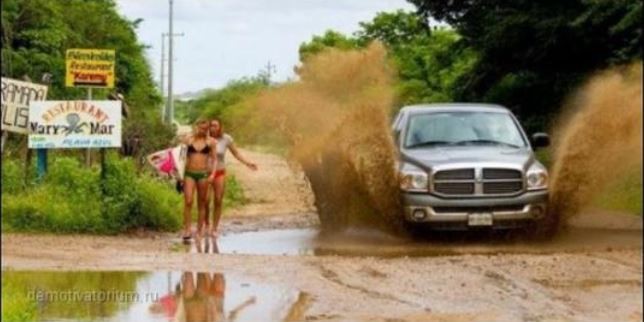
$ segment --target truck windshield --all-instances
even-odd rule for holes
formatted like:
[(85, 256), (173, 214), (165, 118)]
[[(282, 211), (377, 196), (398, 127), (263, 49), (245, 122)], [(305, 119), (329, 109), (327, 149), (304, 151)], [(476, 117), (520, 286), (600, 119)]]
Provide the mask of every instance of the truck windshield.
[(526, 146), (524, 139), (516, 123), (509, 114), (496, 112), (433, 112), (429, 113), (419, 114), (410, 117), (407, 133), (405, 139), (405, 148), (412, 148), (425, 146), (460, 145), (497, 145), (517, 148)]

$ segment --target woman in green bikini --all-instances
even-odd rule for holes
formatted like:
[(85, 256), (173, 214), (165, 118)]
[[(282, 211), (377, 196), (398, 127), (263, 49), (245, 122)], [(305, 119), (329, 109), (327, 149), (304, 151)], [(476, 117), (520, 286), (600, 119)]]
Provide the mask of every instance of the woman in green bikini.
[(197, 236), (202, 237), (206, 215), (206, 208), (207, 196), (209, 185), (208, 180), (214, 179), (214, 171), (210, 170), (210, 165), (217, 160), (216, 149), (217, 145), (217, 141), (208, 135), (209, 127), (209, 122), (205, 120), (199, 120), (196, 124), (194, 134), (182, 142), (188, 146), (187, 153), (187, 160), (185, 170), (183, 191), (184, 193), (184, 224), (183, 239), (186, 243), (192, 238), (191, 223), (191, 217), (192, 207), (194, 200), (194, 192), (197, 192), (198, 219), (197, 232)]

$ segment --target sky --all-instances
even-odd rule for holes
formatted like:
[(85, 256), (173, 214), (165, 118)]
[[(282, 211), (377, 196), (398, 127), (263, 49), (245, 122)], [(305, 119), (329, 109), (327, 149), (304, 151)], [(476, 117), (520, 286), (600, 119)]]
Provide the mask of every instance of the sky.
[[(178, 94), (223, 86), (229, 81), (246, 76), (254, 76), (270, 62), (276, 66), (272, 79), (280, 82), (294, 77), (293, 68), (298, 62), (298, 49), (300, 44), (311, 39), (313, 35), (320, 35), (330, 29), (350, 34), (359, 29), (358, 22), (371, 20), (379, 11), (414, 10), (413, 6), (404, 0), (198, 0), (174, 0), (174, 33), (184, 33), (183, 37), (175, 37), (174, 88), (173, 93)], [(116, 0), (121, 14), (131, 20), (142, 18), (143, 22), (139, 26), (137, 32), (140, 42), (151, 47), (147, 51), (147, 57), (153, 69), (155, 80), (159, 81), (161, 54), (161, 35), (168, 32), (168, 0)]]

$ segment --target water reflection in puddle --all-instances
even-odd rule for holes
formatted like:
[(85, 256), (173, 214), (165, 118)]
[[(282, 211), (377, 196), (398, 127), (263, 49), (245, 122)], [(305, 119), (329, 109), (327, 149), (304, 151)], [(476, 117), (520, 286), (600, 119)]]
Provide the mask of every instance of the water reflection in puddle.
[(216, 240), (209, 239), (197, 240), (188, 245), (175, 245), (179, 251), (201, 253), (245, 254), (268, 255), (335, 255), (389, 257), (416, 257), (473, 254), (574, 252), (579, 251), (626, 248), (642, 248), (641, 230), (630, 230), (575, 228), (567, 231), (548, 241), (536, 241), (522, 236), (517, 232), (509, 234), (505, 233), (476, 232), (460, 233), (440, 233), (428, 238), (415, 239), (397, 238), (376, 231), (362, 230), (354, 230), (330, 236), (320, 236), (316, 229), (292, 229), (248, 232), (225, 235)]
[(290, 314), (294, 306), (301, 301), (302, 293), (295, 290), (255, 282), (233, 274), (202, 272), (55, 272), (30, 271), (2, 271), (3, 281), (8, 281), (27, 298), (37, 303), (39, 321), (92, 321), (157, 322), (184, 321), (204, 322), (227, 321), (281, 321)]
[(225, 235), (217, 239), (206, 238), (196, 239), (191, 244), (184, 244), (178, 241), (175, 244), (175, 249), (185, 252), (198, 253), (250, 254), (281, 255), (314, 255), (318, 234), (317, 230), (313, 229), (286, 229), (282, 230), (277, 230), (237, 233)]

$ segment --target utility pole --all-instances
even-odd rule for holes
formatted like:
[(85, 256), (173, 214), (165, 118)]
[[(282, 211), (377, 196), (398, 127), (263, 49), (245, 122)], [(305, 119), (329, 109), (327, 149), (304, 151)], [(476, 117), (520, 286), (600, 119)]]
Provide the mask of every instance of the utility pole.
[(271, 78), (272, 74), (276, 72), (276, 66), (272, 64), (270, 60), (267, 62), (266, 69), (266, 77), (267, 85), (270, 85), (271, 83)]
[(173, 0), (169, 0), (169, 45), (168, 72), (168, 95), (166, 113), (166, 121), (168, 124), (172, 124), (174, 113), (173, 90), (173, 34), (174, 36), (173, 27)]
[[(166, 114), (167, 114), (166, 110), (168, 106), (166, 99), (166, 95), (165, 91), (166, 91), (165, 85), (166, 73), (165, 75), (166, 68), (165, 64), (168, 60), (165, 56), (166, 52), (166, 48), (165, 43), (166, 37), (170, 37), (168, 33), (162, 33), (161, 55), (160, 72), (160, 80), (159, 82), (161, 90), (161, 94), (163, 99), (163, 104), (161, 110), (161, 116), (162, 120), (166, 120)], [(173, 35), (173, 37), (180, 37), (184, 36), (184, 33), (178, 33)]]

